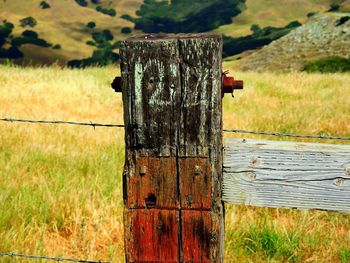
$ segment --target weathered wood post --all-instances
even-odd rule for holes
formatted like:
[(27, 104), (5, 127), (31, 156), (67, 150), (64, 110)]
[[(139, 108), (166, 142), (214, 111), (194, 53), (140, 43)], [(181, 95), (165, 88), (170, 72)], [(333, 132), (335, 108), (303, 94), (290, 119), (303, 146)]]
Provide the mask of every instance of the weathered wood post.
[(121, 43), (121, 67), (125, 130), (126, 158), (123, 178), (124, 198), (125, 249), (127, 262), (223, 262), (224, 208), (221, 200), (222, 164), (222, 67), (222, 40), (219, 34), (199, 34), (197, 35), (150, 35), (131, 38)]

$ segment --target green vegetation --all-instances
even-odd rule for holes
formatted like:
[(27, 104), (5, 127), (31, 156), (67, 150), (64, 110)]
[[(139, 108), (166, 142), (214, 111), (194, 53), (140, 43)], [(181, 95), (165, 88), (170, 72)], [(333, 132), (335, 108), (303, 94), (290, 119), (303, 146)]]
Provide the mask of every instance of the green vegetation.
[(119, 48), (120, 43), (119, 41), (113, 42), (114, 38), (110, 30), (106, 29), (100, 32), (96, 32), (92, 33), (93, 40), (88, 40), (85, 44), (96, 47), (91, 57), (79, 60), (72, 60), (68, 62), (68, 66), (74, 68), (83, 68), (91, 66), (105, 66), (109, 64), (117, 63), (119, 60), (119, 55), (112, 50)]
[(350, 20), (350, 16), (345, 16), (341, 17), (336, 23), (336, 26), (340, 26), (344, 24), (348, 21)]
[(50, 6), (47, 2), (43, 1), (42, 1), (39, 6), (40, 6), (41, 9), (46, 9), (50, 8)]
[(342, 263), (346, 263), (350, 262), (350, 248), (344, 248), (340, 251), (339, 255), (339, 259)]
[(44, 47), (51, 47), (51, 44), (46, 41), (46, 40), (39, 38), (38, 34), (34, 31), (30, 30), (26, 30), (22, 32), (21, 36), (15, 37), (12, 34), (14, 28), (13, 24), (6, 21), (3, 21), (2, 25), (0, 25), (0, 58), (13, 59), (23, 58), (23, 54), (19, 49), (22, 45), (26, 44), (30, 44), (39, 46)]
[(123, 16), (123, 18), (131, 20), (135, 23), (135, 29), (141, 30), (148, 33), (157, 33), (161, 32), (170, 33), (181, 33), (203, 32), (212, 30), (222, 25), (231, 23), (233, 17), (240, 13), (244, 7), (245, 0), (208, 0), (204, 1), (200, 0), (195, 0), (191, 1), (185, 0), (162, 1), (152, 0), (145, 0), (137, 12), (138, 18), (132, 18), (129, 16)]
[(58, 50), (62, 48), (60, 44), (56, 44), (51, 48), (54, 49)]
[(330, 12), (336, 12), (340, 10), (340, 4), (336, 3), (332, 3), (330, 6), (329, 10), (327, 11)]
[[(11, 22), (3, 21), (2, 25), (0, 25), (0, 58), (13, 59), (21, 58), (24, 54), (19, 50), (17, 46), (12, 45), (11, 40), (13, 38), (12, 33), (14, 26)], [(5, 45), (10, 47), (6, 48)]]
[(32, 28), (36, 26), (37, 22), (33, 17), (27, 17), (25, 18), (20, 20), (20, 23), (21, 27), (30, 27)]
[(130, 27), (124, 27), (121, 29), (121, 33), (126, 34), (130, 34), (132, 31)]
[(108, 15), (112, 17), (115, 17), (116, 16), (116, 12), (115, 9), (112, 8), (108, 9), (110, 8), (105, 8), (101, 6), (97, 6), (96, 9), (96, 11), (106, 15)]
[(46, 40), (39, 38), (38, 39), (38, 35), (36, 32), (29, 30), (27, 30), (22, 33), (22, 36), (18, 37), (14, 37), (11, 42), (12, 46), (19, 47), (25, 44), (31, 44), (43, 47), (51, 47), (51, 44), (46, 41)]
[(223, 37), (224, 43), (223, 53), (223, 57), (228, 57), (234, 55), (239, 54), (247, 50), (255, 49), (261, 47), (270, 43), (275, 40), (279, 39), (287, 34), (292, 30), (302, 25), (297, 21), (293, 21), (286, 26), (281, 28), (271, 27), (266, 27), (262, 29), (257, 25), (252, 25), (251, 30), (254, 33), (248, 36), (234, 38), (225, 36)]
[(86, 7), (88, 4), (89, 3), (85, 0), (75, 0), (75, 2), (79, 5), (83, 7)]
[(91, 21), (87, 23), (86, 26), (87, 27), (91, 29), (95, 28), (96, 27), (96, 23), (92, 21)]
[(304, 68), (305, 71), (309, 73), (313, 73), (317, 72), (324, 73), (348, 72), (350, 71), (350, 59), (348, 58), (344, 58), (335, 56), (333, 57), (328, 57), (324, 58), (308, 63)]
[(307, 15), (308, 18), (312, 17), (316, 15), (316, 12), (309, 12)]
[(265, 222), (261, 225), (252, 225), (246, 232), (242, 233), (241, 240), (241, 245), (247, 255), (251, 255), (255, 253), (262, 254), (264, 259), (276, 259), (285, 262), (286, 260), (293, 261), (296, 259), (295, 255), (299, 248), (299, 237), (294, 234), (290, 232), (280, 233), (277, 231), (275, 226), (271, 225)]

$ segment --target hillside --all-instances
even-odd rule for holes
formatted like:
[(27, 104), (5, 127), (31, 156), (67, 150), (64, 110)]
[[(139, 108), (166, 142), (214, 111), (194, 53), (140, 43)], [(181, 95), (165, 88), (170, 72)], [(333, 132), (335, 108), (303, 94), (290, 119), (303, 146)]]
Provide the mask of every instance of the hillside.
[(350, 57), (350, 13), (327, 13), (313, 18), (306, 24), (294, 30), (287, 35), (273, 42), (269, 45), (239, 61), (239, 68), (243, 70), (264, 71), (289, 71), (302, 70), (306, 63), (320, 58), (333, 56)]
[[(85, 42), (92, 40), (91, 33), (106, 29), (110, 30), (116, 42), (122, 40), (133, 34), (139, 34), (143, 32), (134, 29), (134, 23), (125, 19), (125, 15), (134, 18), (139, 18), (136, 14), (144, 0), (99, 0), (95, 1), (81, 0), (45, 0), (50, 7), (45, 9), (40, 8), (41, 0), (26, 1), (22, 0), (2, 0), (0, 4), (0, 21), (6, 20), (14, 24), (14, 37), (19, 36), (25, 29), (20, 26), (20, 20), (29, 16), (34, 17), (38, 24), (32, 29), (38, 33), (39, 37), (45, 40), (53, 46), (59, 44), (60, 48), (56, 49), (27, 44), (22, 45), (20, 49), (24, 54), (25, 59), (19, 59), (16, 63), (33, 64), (51, 64), (55, 62), (63, 64), (70, 60), (90, 57), (95, 48)], [(324, 13), (335, 0), (320, 0), (316, 1), (304, 0), (269, 0), (265, 1), (257, 0), (246, 0), (245, 7), (233, 18), (233, 22), (217, 27), (214, 31), (222, 33), (228, 36), (243, 36), (251, 33), (250, 27), (254, 24), (264, 27), (268, 26), (281, 27), (292, 21), (297, 21), (304, 23), (308, 19), (306, 14), (315, 13)], [(97, 6), (116, 11), (116, 15), (112, 16), (104, 14), (95, 10)], [(343, 1), (339, 0), (342, 4), (342, 8), (350, 8), (350, 0)], [(87, 29), (86, 24), (91, 21), (97, 24), (95, 29)], [(120, 32), (125, 26), (133, 30), (130, 34)], [(88, 3), (86, 7), (80, 5), (76, 2)]]
[(121, 40), (128, 36), (120, 32), (123, 27), (132, 27), (133, 23), (119, 17), (124, 14), (134, 15), (143, 0), (113, 0), (105, 1), (107, 6), (110, 6), (117, 11), (117, 15), (113, 17), (97, 12), (91, 4), (87, 7), (80, 6), (73, 0), (47, 0), (46, 2), (50, 4), (51, 8), (45, 9), (39, 8), (41, 0), (26, 1), (20, 0), (10, 0), (8, 1), (0, 1), (0, 21), (5, 19), (15, 24), (15, 28), (14, 33), (18, 35), (24, 30), (19, 25), (19, 20), (25, 17), (32, 16), (37, 20), (37, 24), (34, 29), (41, 37), (54, 44), (60, 44), (62, 48), (59, 50), (46, 49), (35, 46), (24, 46), (24, 51), (27, 62), (32, 59), (33, 64), (50, 63), (57, 61), (64, 64), (69, 60), (83, 58), (91, 55), (94, 49), (92, 46), (86, 45), (86, 41), (91, 40), (91, 34), (85, 26), (88, 22), (92, 21), (96, 23), (96, 29), (102, 30), (107, 28), (112, 32), (116, 39)]

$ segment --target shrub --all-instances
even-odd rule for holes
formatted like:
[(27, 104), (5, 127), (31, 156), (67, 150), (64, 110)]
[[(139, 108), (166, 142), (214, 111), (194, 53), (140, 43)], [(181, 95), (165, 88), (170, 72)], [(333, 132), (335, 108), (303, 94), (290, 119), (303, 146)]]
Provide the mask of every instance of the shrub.
[(330, 12), (335, 12), (339, 11), (340, 7), (340, 5), (336, 3), (332, 3), (330, 6), (329, 10), (327, 11)]
[(305, 71), (311, 73), (317, 72), (324, 73), (346, 72), (350, 71), (350, 59), (334, 56), (332, 57), (328, 57), (324, 58), (308, 63), (304, 68)]
[(38, 38), (38, 34), (34, 31), (30, 30), (24, 30), (26, 31), (22, 32), (22, 36), (27, 37), (34, 38)]
[(348, 21), (350, 20), (350, 16), (345, 16), (341, 17), (336, 23), (336, 26), (339, 26), (344, 24)]
[(15, 46), (11, 46), (10, 48), (6, 50), (7, 49), (0, 48), (0, 58), (4, 58), (15, 59), (23, 57), (23, 53), (16, 47)]
[(58, 50), (62, 48), (60, 44), (56, 44), (51, 48), (54, 49)]
[(112, 8), (110, 9), (99, 6), (96, 7), (96, 11), (97, 11), (103, 14), (108, 15), (113, 17), (116, 16), (116, 12), (115, 9)]
[(50, 6), (47, 2), (43, 1), (42, 1), (39, 6), (40, 6), (41, 9), (46, 9), (50, 8)]
[(121, 33), (126, 34), (130, 34), (132, 32), (130, 27), (124, 27), (121, 29)]
[(96, 27), (96, 23), (91, 21), (92, 22), (88, 22), (86, 26), (87, 27), (91, 29), (95, 28)]
[(27, 17), (25, 18), (20, 20), (20, 23), (21, 27), (35, 27), (37, 23), (37, 21), (32, 17)]
[(307, 15), (308, 18), (312, 17), (316, 15), (316, 12), (309, 12)]
[(88, 4), (89, 3), (85, 0), (75, 0), (75, 2), (79, 5), (83, 7), (86, 7)]
[(259, 25), (255, 24), (253, 24), (250, 29), (251, 29), (251, 31), (255, 34), (261, 31), (261, 27), (260, 29)]
[(121, 14), (121, 18), (131, 22), (135, 23), (135, 19), (131, 17), (131, 16), (127, 14), (123, 14), (122, 16)]
[(89, 41), (86, 42), (87, 45), (92, 46), (96, 46), (94, 41), (89, 40)]
[(51, 44), (49, 43), (45, 40), (40, 38), (26, 37), (14, 37), (11, 42), (12, 46), (17, 47), (19, 47), (25, 44), (31, 44), (43, 47), (51, 47)]
[(92, 0), (90, 1), (94, 4), (100, 4), (100, 0)]

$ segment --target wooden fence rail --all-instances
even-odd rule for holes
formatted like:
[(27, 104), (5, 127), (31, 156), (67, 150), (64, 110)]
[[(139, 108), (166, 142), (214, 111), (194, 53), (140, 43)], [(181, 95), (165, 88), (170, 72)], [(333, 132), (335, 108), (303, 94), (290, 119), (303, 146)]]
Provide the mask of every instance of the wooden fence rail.
[(308, 143), (286, 142), (259, 140), (228, 139), (225, 144), (223, 172), (223, 201), (234, 204), (286, 208), (313, 209), (350, 212), (350, 145), (339, 145)]

